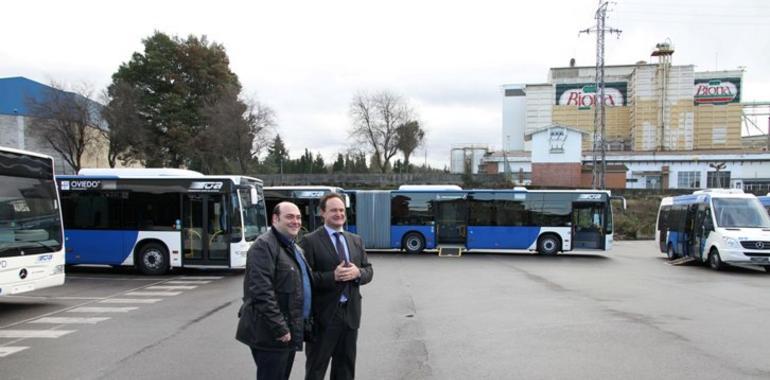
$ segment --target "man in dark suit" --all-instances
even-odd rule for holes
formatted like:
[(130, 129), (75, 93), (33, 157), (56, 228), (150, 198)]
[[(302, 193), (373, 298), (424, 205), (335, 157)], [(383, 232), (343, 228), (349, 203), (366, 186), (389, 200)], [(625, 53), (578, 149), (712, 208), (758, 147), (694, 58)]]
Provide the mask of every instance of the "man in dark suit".
[(288, 379), (292, 368), (295, 352), (302, 350), (303, 338), (310, 319), (312, 291), (309, 267), (301, 250), (294, 242), (301, 226), (301, 215), (296, 205), (290, 202), (281, 202), (273, 210), (271, 229), (259, 236), (248, 251), (244, 285), (243, 304), (239, 312), (239, 322), (236, 335), (236, 339), (249, 346), (257, 368), (257, 380), (281, 380)]
[(373, 270), (368, 260), (361, 237), (342, 230), (346, 221), (345, 202), (340, 194), (330, 193), (321, 198), (320, 204), (324, 225), (302, 239), (301, 244), (312, 269), (313, 301), (314, 336), (307, 345), (306, 356), (306, 380), (323, 380), (331, 358), (331, 380), (350, 379), (355, 378), (355, 366), (357, 335), (361, 317), (361, 298), (359, 287), (370, 282), (373, 276)]

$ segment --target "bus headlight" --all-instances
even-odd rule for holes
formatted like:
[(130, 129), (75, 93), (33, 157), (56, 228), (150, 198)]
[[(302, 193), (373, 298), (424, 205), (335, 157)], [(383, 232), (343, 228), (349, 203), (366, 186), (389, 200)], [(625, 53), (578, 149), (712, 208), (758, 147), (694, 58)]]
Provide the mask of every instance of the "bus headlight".
[(56, 265), (52, 270), (51, 274), (53, 275), (57, 274), (64, 273), (64, 265)]
[(728, 237), (723, 237), (723, 241), (727, 247), (733, 249), (737, 249), (742, 248), (740, 244), (736, 239)]

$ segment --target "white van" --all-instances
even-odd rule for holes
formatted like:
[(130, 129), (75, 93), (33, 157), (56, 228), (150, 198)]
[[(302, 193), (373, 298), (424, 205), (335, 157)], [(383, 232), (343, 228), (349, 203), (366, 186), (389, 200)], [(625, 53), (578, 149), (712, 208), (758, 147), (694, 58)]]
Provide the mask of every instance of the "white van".
[(725, 264), (740, 264), (761, 266), (770, 273), (770, 217), (755, 195), (743, 193), (741, 189), (710, 189), (695, 192), (690, 195), (663, 198), (660, 206), (656, 226), (656, 242), (662, 252), (666, 253), (671, 260), (681, 257), (692, 257), (710, 265), (715, 270), (722, 269)]

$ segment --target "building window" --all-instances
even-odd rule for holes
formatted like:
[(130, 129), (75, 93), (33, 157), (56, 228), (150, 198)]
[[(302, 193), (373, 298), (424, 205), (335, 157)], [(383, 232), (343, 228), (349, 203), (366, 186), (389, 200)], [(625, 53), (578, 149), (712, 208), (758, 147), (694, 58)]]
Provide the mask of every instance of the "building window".
[(660, 189), (661, 187), (661, 176), (657, 175), (647, 175), (649, 176), (645, 176), (645, 188), (650, 189)]
[(707, 174), (707, 188), (728, 188), (730, 184), (730, 171), (718, 171), (720, 172), (712, 171), (708, 171)]
[(701, 173), (697, 171), (683, 171), (678, 173), (678, 181), (677, 188), (686, 188), (697, 189), (701, 187), (700, 181), (701, 177)]

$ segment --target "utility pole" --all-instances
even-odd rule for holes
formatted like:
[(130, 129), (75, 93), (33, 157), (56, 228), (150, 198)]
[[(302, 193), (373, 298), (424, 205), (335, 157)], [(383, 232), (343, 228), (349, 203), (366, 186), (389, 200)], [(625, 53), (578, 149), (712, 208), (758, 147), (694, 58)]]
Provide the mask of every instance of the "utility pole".
[[(592, 28), (588, 28), (579, 32), (579, 35), (583, 33), (589, 34), (595, 32), (597, 36), (596, 51), (596, 73), (595, 77), (596, 87), (596, 95), (594, 106), (593, 160), (592, 187), (594, 188), (605, 189), (606, 157), (605, 114), (605, 93), (604, 70), (605, 40), (605, 33), (615, 33), (620, 36), (621, 30), (612, 28), (607, 28), (605, 24), (607, 9), (610, 3), (605, 0), (600, 0), (595, 14), (596, 26)], [(600, 151), (601, 158), (600, 165), (596, 157)]]

